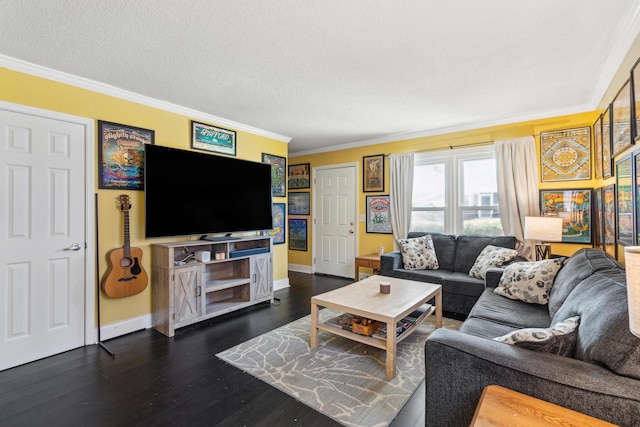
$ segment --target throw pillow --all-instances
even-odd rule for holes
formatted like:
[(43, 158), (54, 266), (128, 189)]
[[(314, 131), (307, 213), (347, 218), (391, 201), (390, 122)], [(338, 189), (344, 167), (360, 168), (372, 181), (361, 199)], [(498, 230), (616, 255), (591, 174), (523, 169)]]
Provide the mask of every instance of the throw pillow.
[(398, 239), (398, 245), (400, 249), (405, 269), (412, 270), (439, 269), (439, 266), (434, 247), (430, 234), (416, 238), (408, 239)]
[(506, 267), (500, 279), (498, 286), (494, 289), (494, 293), (512, 299), (521, 300), (528, 303), (534, 303), (543, 305), (549, 302), (550, 291), (552, 287), (556, 276), (563, 264), (565, 258), (558, 258), (554, 259), (533, 262), (516, 262)]
[(487, 245), (478, 256), (469, 272), (469, 276), (484, 279), (487, 269), (494, 267), (501, 267), (504, 263), (513, 259), (517, 254), (516, 250), (491, 245)]
[(503, 336), (498, 337), (493, 340), (537, 351), (543, 351), (567, 357), (572, 357), (577, 339), (577, 330), (580, 319), (579, 315), (557, 323), (549, 328), (528, 328), (517, 330)]

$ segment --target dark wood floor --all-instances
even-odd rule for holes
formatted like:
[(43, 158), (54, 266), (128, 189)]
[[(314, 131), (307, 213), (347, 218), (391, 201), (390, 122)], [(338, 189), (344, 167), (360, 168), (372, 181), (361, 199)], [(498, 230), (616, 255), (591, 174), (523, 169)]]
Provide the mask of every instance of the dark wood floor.
[[(151, 329), (108, 340), (105, 345), (117, 355), (113, 359), (100, 346), (92, 345), (0, 372), (0, 426), (9, 426), (324, 426), (340, 425), (287, 395), (218, 359), (215, 354), (310, 313), (310, 296), (340, 287), (352, 281), (346, 279), (290, 272), (290, 288), (277, 291), (276, 296), (280, 301), (273, 305), (264, 304), (177, 330), (175, 338), (170, 339)], [(393, 427), (424, 426), (424, 383), (392, 423)]]

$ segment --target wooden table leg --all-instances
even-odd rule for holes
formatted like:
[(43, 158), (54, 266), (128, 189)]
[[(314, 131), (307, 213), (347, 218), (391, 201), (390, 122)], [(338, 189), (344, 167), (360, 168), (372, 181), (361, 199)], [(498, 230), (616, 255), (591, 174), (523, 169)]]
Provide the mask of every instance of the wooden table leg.
[(311, 303), (311, 320), (310, 343), (310, 348), (313, 349), (317, 348), (318, 340), (318, 322), (319, 312), (317, 304)]
[(387, 323), (386, 355), (386, 375), (388, 379), (394, 379), (396, 372), (396, 323), (395, 322), (391, 323)]
[(436, 309), (436, 328), (438, 328), (442, 327), (442, 291), (440, 290), (437, 294), (435, 299)]

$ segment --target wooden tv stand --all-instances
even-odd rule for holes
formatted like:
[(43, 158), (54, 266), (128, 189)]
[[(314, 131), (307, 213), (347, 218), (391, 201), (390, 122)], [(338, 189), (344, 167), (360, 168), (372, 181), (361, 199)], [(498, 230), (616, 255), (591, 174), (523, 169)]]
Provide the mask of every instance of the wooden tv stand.
[[(212, 241), (198, 240), (152, 244), (152, 327), (168, 337), (174, 336), (175, 329), (266, 301), (273, 301), (272, 241), (270, 236), (256, 236)], [(196, 251), (209, 251), (211, 255), (210, 261), (202, 262), (195, 259)]]

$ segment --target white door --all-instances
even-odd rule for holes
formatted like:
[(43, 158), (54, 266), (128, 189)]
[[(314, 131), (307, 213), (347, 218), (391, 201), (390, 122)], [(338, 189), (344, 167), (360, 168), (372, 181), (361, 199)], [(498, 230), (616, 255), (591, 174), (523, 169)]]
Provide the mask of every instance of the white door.
[(85, 125), (0, 109), (0, 371), (8, 368), (82, 346), (85, 342), (85, 202)]
[(354, 278), (355, 260), (355, 251), (357, 235), (357, 195), (356, 191), (357, 181), (357, 164), (348, 164), (321, 168), (314, 168), (315, 177), (314, 184), (314, 250), (315, 272), (345, 277)]

